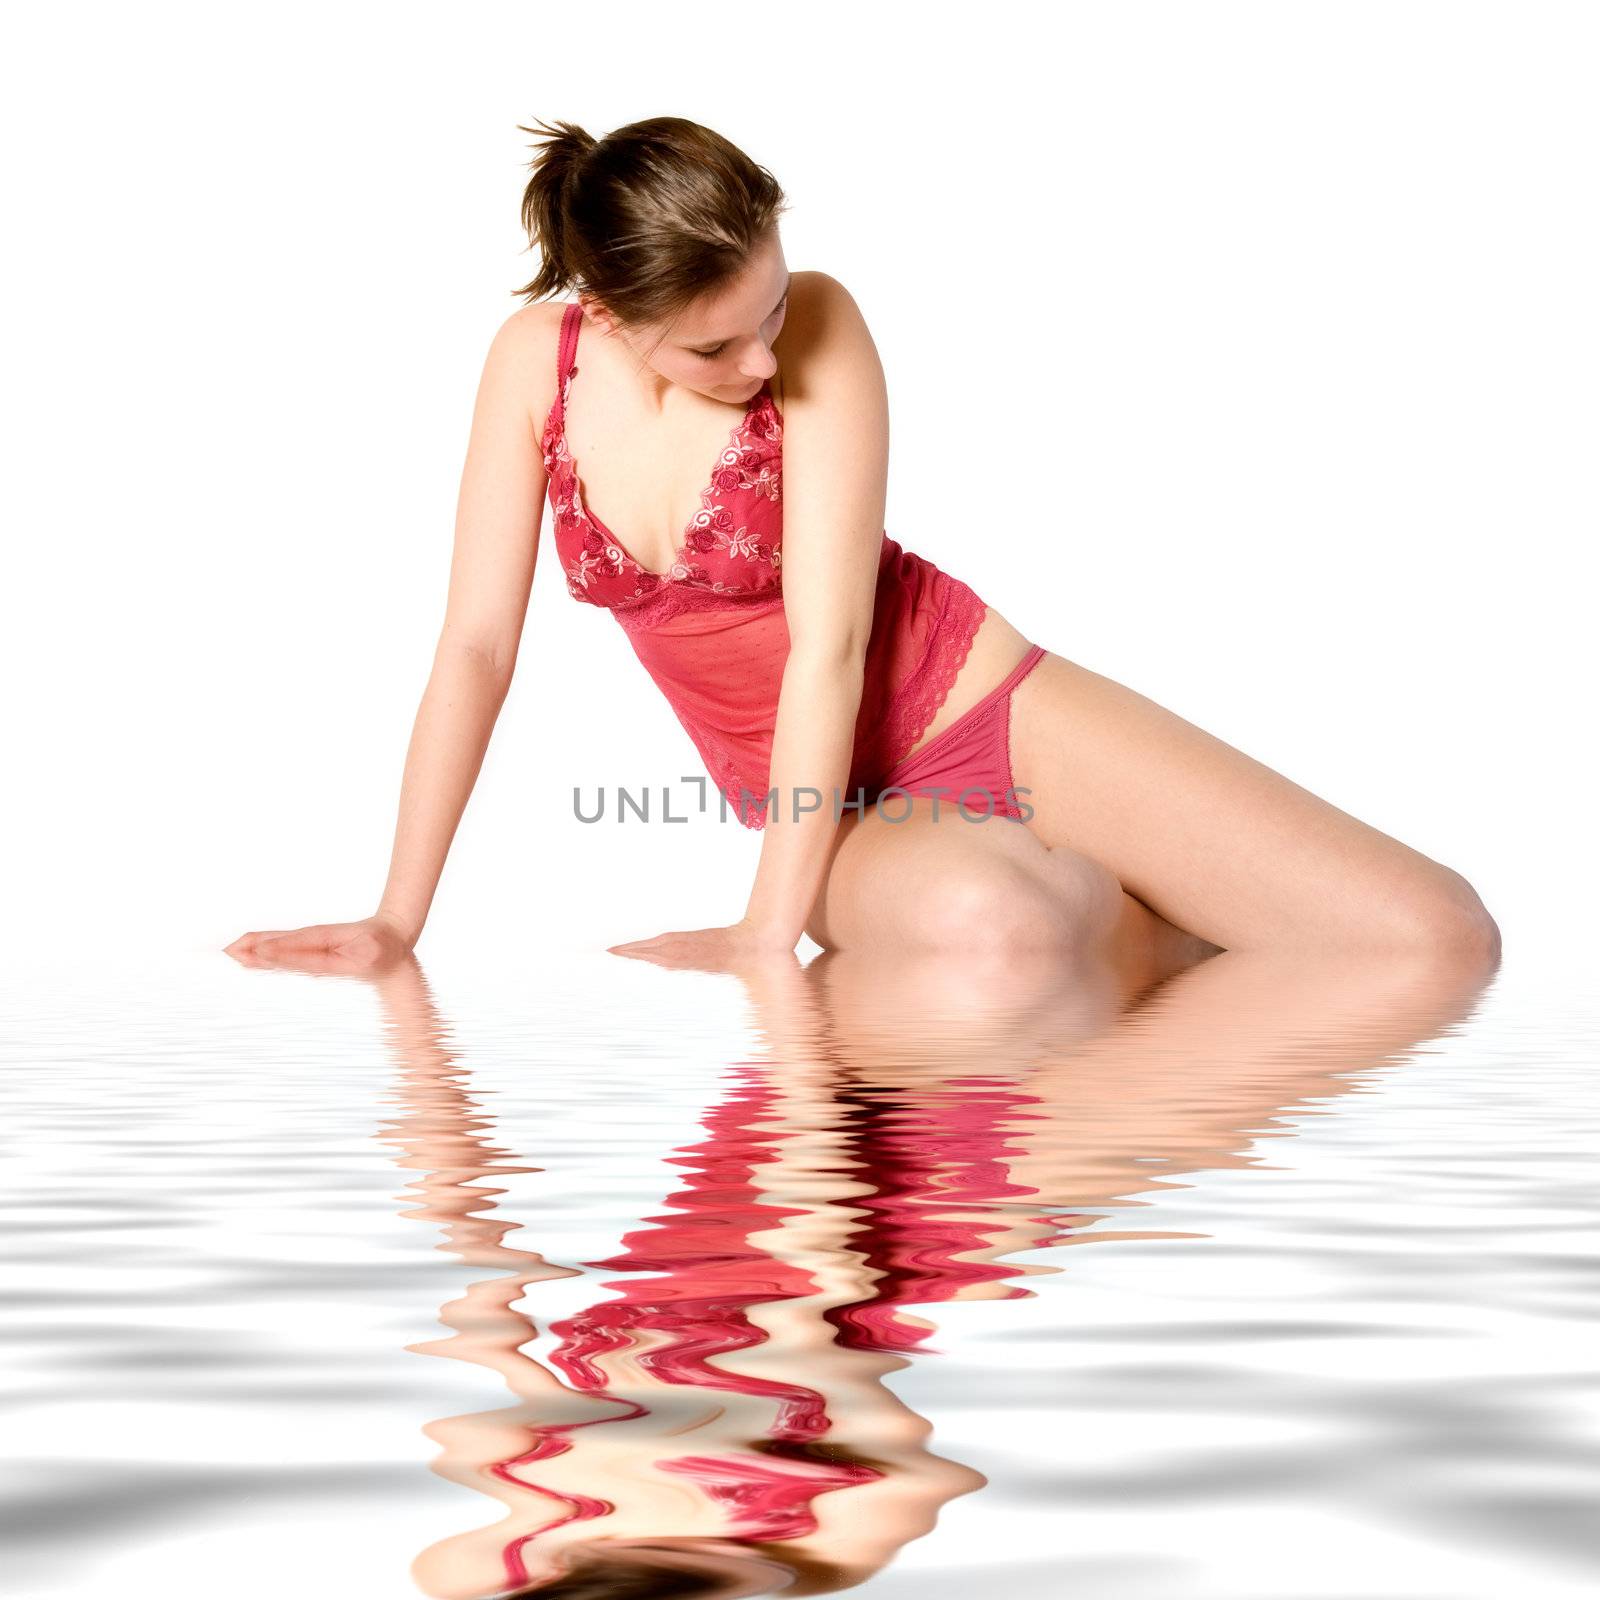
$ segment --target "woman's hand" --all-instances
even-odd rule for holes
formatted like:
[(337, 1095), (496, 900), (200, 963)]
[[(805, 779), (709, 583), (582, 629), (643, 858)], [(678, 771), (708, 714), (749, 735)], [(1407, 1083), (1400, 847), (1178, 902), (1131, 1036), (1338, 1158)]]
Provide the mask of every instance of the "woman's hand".
[(243, 965), (263, 967), (285, 966), (304, 971), (341, 972), (379, 972), (409, 954), (416, 940), (396, 919), (381, 912), (360, 921), (309, 926), (294, 930), (274, 930), (247, 932), (224, 949)]
[(795, 938), (785, 939), (743, 920), (729, 926), (663, 933), (654, 937), (608, 947), (609, 952), (666, 966), (713, 972), (734, 973), (773, 961), (795, 962)]

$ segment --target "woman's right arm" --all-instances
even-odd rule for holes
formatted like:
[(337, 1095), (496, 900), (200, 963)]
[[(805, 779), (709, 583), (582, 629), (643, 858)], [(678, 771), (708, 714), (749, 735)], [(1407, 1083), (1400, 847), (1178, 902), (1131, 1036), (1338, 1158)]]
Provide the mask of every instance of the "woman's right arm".
[(421, 933), (450, 848), (512, 678), (531, 589), (546, 481), (540, 436), (555, 390), (555, 348), (560, 306), (540, 302), (518, 310), (496, 331), (480, 378), (459, 494), (445, 618), (408, 747), (389, 874), (376, 912), (360, 921), (245, 933), (225, 949), (237, 958), (334, 957), (339, 965), (373, 966), (412, 947)]

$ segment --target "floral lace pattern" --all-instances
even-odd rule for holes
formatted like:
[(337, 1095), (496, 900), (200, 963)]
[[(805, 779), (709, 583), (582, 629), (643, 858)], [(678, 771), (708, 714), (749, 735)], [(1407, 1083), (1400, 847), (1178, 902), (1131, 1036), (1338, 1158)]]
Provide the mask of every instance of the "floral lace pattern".
[(543, 445), (557, 549), (569, 593), (577, 600), (618, 611), (650, 599), (664, 585), (686, 584), (729, 597), (777, 590), (781, 582), (782, 528), (781, 460), (782, 420), (765, 382), (751, 399), (717, 458), (668, 570), (661, 574), (644, 567), (613, 532), (589, 510), (566, 437), (565, 416), (572, 380), (579, 369), (571, 360), (579, 318), (569, 314), (565, 322), (558, 394), (545, 425)]

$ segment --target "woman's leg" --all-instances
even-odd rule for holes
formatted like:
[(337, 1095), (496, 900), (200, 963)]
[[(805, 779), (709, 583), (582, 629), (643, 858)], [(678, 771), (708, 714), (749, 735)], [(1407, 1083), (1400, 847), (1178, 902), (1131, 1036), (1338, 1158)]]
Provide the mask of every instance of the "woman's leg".
[(1470, 884), (1459, 874), (1346, 813), (1135, 691), (1049, 652), (1014, 691), (1011, 709), (1011, 755), (1016, 784), (1034, 815), (1021, 825), (1046, 846), (1071, 849), (1107, 867), (1127, 890), (1164, 919), (1230, 950), (1311, 948), (1378, 949), (1428, 945), (1498, 961), (1499, 931)]
[(1003, 817), (966, 821), (950, 800), (890, 795), (880, 807), (844, 814), (833, 844), (825, 880), (805, 932), (824, 949), (915, 955), (970, 952), (988, 961), (1054, 950), (1065, 962), (1111, 974), (1126, 998), (1213, 952), (1202, 942), (1171, 926), (1130, 896), (1103, 865), (1070, 848), (1050, 848), (1023, 824)]

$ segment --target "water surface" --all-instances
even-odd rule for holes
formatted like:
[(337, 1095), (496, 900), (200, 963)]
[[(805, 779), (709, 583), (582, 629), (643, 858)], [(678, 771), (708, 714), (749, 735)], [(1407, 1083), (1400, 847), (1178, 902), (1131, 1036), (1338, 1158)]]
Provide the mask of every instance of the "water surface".
[(1595, 1007), (1585, 994), (1507, 965), (1494, 979), (1408, 963), (1338, 964), (1216, 957), (1123, 1011), (1086, 975), (1016, 969), (958, 973), (826, 960), (738, 979), (582, 955), (526, 967), (440, 960), (372, 980), (255, 971), (205, 954), (137, 961), (110, 980), (31, 974), (7, 1003), (4, 1344), (9, 1594), (489, 1596), (591, 1560), (704, 1573), (696, 1593), (1060, 1596), (1176, 1600), (1592, 1594), (1600, 1577)]

